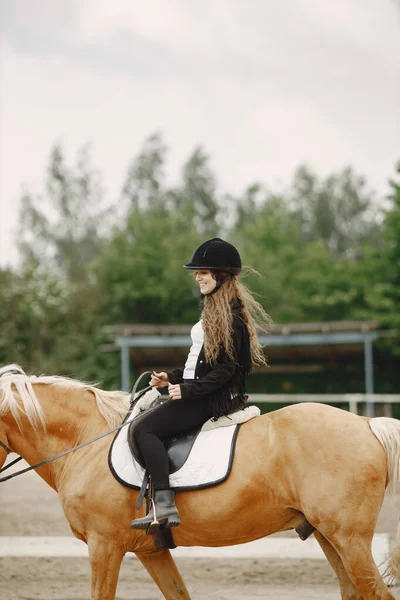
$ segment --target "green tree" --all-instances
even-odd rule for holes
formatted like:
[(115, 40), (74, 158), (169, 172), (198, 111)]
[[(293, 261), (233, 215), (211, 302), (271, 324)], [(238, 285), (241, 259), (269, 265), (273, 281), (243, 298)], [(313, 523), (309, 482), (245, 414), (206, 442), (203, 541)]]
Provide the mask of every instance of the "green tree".
[(349, 258), (355, 257), (359, 251), (362, 244), (366, 242), (371, 245), (377, 242), (379, 234), (379, 217), (377, 209), (374, 205), (372, 195), (367, 189), (365, 178), (358, 176), (349, 166), (340, 172), (333, 174), (321, 181), (308, 168), (303, 166), (297, 169), (290, 193), (289, 205), (294, 214), (299, 218), (303, 237), (306, 242), (322, 241), (327, 249), (333, 256)]
[[(261, 186), (254, 185), (247, 190), (243, 198), (237, 200), (237, 220), (232, 232), (233, 239), (238, 240), (246, 263), (251, 265), (262, 275), (262, 279), (252, 278), (251, 287), (259, 293), (265, 308), (277, 322), (301, 321), (325, 321), (367, 318), (371, 310), (371, 278), (376, 274), (371, 259), (376, 242), (364, 241), (364, 235), (360, 235), (357, 243), (351, 239), (350, 233), (341, 234), (341, 252), (334, 252), (327, 242), (328, 229), (318, 228), (309, 214), (305, 228), (306, 203), (310, 200), (304, 196), (304, 205), (293, 203), (293, 195), (298, 199), (298, 189), (282, 197), (269, 193)], [(310, 180), (303, 189), (322, 189), (324, 193), (313, 195), (321, 200), (319, 207), (325, 203), (329, 207), (328, 197), (324, 185), (304, 170), (301, 177)], [(332, 221), (330, 227), (335, 228), (340, 219), (332, 209)], [(357, 230), (358, 224), (348, 225), (348, 232)], [(332, 203), (332, 207), (338, 208), (338, 203)], [(355, 211), (354, 221), (359, 219)]]
[(158, 209), (162, 208), (165, 200), (164, 179), (164, 166), (166, 151), (166, 147), (159, 133), (155, 133), (146, 140), (139, 155), (132, 160), (126, 176), (122, 191), (122, 200), (127, 205), (128, 211), (132, 210), (152, 208)]
[(146, 211), (133, 211), (125, 226), (116, 231), (113, 238), (100, 255), (95, 269), (102, 292), (102, 312), (107, 315), (108, 323), (175, 323), (190, 322), (196, 308), (192, 293), (193, 282), (188, 273), (182, 267), (183, 263), (190, 258), (193, 247), (200, 242), (195, 233), (181, 228), (178, 219), (166, 211), (162, 215), (158, 210), (150, 209)]
[(18, 246), (23, 262), (27, 261), (41, 270), (49, 269), (72, 282), (88, 281), (90, 264), (96, 256), (103, 242), (102, 231), (107, 227), (106, 220), (110, 218), (110, 212), (102, 207), (103, 196), (98, 172), (91, 168), (87, 147), (79, 152), (76, 170), (67, 167), (61, 148), (55, 145), (51, 153), (44, 194), (35, 198), (26, 193), (22, 198), (19, 223)]
[(30, 370), (46, 369), (47, 359), (56, 362), (57, 358), (54, 341), (61, 343), (65, 332), (65, 322), (67, 317), (65, 301), (67, 294), (66, 287), (60, 279), (49, 274), (36, 277), (36, 271), (25, 270), (24, 274), (18, 274), (8, 269), (0, 271), (0, 294), (2, 310), (0, 316), (0, 363), (5, 364), (16, 362)]
[(398, 355), (400, 351), (400, 160), (396, 167), (395, 177), (389, 181), (390, 191), (388, 198), (389, 206), (385, 213), (383, 228), (382, 245), (374, 257), (376, 266), (376, 275), (371, 287), (371, 307), (383, 327), (389, 328), (396, 333), (389, 344)]
[[(27, 307), (24, 313), (33, 346), (24, 363), (33, 356), (38, 367), (43, 369), (50, 363), (54, 372), (73, 374), (85, 378), (89, 369), (90, 361), (95, 359), (91, 351), (100, 321), (99, 309), (100, 305), (99, 291), (91, 267), (101, 248), (111, 217), (110, 213), (102, 207), (102, 192), (99, 175), (90, 165), (88, 149), (80, 150), (76, 167), (72, 168), (67, 166), (60, 147), (56, 146), (51, 153), (44, 193), (36, 198), (29, 194), (24, 194), (20, 216), (18, 244), (22, 260), (19, 275), (14, 284), (17, 295), (19, 287), (23, 284), (27, 292)], [(34, 322), (36, 329), (30, 326)]]
[(172, 211), (179, 213), (179, 219), (183, 227), (194, 229), (205, 239), (214, 237), (219, 233), (218, 216), (220, 211), (220, 207), (216, 195), (216, 183), (215, 178), (208, 164), (208, 157), (200, 147), (197, 147), (184, 165), (182, 172), (182, 184), (177, 188), (169, 191), (169, 198)]
[(245, 202), (240, 199), (236, 224), (232, 230), (231, 237), (237, 244), (242, 255), (244, 265), (253, 267), (262, 277), (249, 275), (249, 285), (259, 296), (260, 301), (275, 321), (287, 322), (301, 319), (300, 307), (293, 297), (292, 290), (296, 266), (303, 244), (298, 220), (288, 211), (286, 203), (283, 198), (271, 195), (264, 191), (264, 199), (258, 202), (254, 201), (250, 204), (250, 215), (245, 214)]
[(163, 173), (165, 153), (165, 146), (158, 134), (149, 138), (137, 157), (133, 159), (123, 190), (122, 198), (128, 205), (128, 215), (114, 230), (112, 238), (101, 253), (96, 263), (96, 273), (102, 292), (102, 312), (108, 315), (109, 322), (130, 322), (163, 323), (191, 322), (198, 315), (198, 305), (193, 296), (193, 279), (182, 267), (184, 262), (189, 260), (194, 249), (203, 239), (218, 234), (217, 218), (219, 207), (217, 200), (215, 179), (208, 165), (208, 158), (199, 147), (195, 150), (183, 166), (181, 183), (173, 188), (168, 188), (165, 183)]

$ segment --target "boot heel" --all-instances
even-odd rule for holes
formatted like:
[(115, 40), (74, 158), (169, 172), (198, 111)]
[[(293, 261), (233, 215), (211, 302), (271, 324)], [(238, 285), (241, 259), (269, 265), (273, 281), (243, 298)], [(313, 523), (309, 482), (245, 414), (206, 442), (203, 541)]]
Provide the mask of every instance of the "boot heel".
[(174, 515), (176, 516), (172, 516), (168, 517), (167, 522), (167, 526), (170, 527), (175, 527), (180, 525), (180, 519), (179, 515)]

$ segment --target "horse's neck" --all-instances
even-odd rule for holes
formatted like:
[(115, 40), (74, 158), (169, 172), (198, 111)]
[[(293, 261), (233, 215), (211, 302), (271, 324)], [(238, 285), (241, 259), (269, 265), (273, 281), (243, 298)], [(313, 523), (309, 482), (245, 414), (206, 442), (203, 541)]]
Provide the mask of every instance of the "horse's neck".
[[(31, 465), (56, 455), (79, 444), (84, 440), (96, 435), (102, 430), (106, 428), (105, 422), (98, 411), (93, 398), (86, 396), (91, 393), (81, 390), (66, 390), (45, 385), (35, 385), (34, 390), (43, 410), (45, 417), (46, 431), (40, 423), (36, 431), (25, 415), (21, 417), (21, 430), (10, 414), (8, 418), (8, 437), (12, 450), (20, 455)], [(79, 460), (79, 451), (56, 460), (38, 470), (39, 475), (56, 490), (61, 474), (65, 473), (66, 466), (72, 462)]]

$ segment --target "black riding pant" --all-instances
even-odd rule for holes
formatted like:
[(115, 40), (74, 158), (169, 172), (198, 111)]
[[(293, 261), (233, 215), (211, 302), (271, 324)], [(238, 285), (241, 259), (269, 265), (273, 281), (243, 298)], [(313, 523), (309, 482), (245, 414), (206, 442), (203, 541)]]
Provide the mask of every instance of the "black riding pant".
[(134, 433), (136, 441), (152, 479), (155, 490), (169, 489), (169, 464), (168, 455), (162, 440), (171, 436), (185, 432), (200, 426), (213, 416), (208, 406), (206, 399), (195, 401), (174, 400), (170, 399), (142, 417), (141, 422), (136, 425)]

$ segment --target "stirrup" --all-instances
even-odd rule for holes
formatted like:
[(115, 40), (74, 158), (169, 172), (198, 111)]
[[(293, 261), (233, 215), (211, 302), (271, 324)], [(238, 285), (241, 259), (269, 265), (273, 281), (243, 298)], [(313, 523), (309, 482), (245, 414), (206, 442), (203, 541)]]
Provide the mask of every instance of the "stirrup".
[[(155, 535), (157, 532), (161, 524), (159, 522), (157, 518), (154, 498), (153, 494), (150, 499), (150, 510), (153, 510), (153, 520), (148, 526), (146, 530), (146, 534), (149, 535)], [(154, 490), (152, 490), (152, 495), (154, 492)]]
[(148, 476), (149, 481), (148, 496), (148, 514), (150, 514), (150, 511), (153, 510), (153, 521), (147, 526), (146, 530), (146, 535), (155, 535), (160, 526), (159, 520), (157, 520), (155, 504), (155, 492), (153, 484), (151, 475)]
[(153, 512), (153, 520), (151, 524), (150, 523), (150, 527), (155, 526), (160, 526), (160, 524), (157, 518), (156, 509), (156, 503), (154, 497), (154, 495), (151, 500)]

